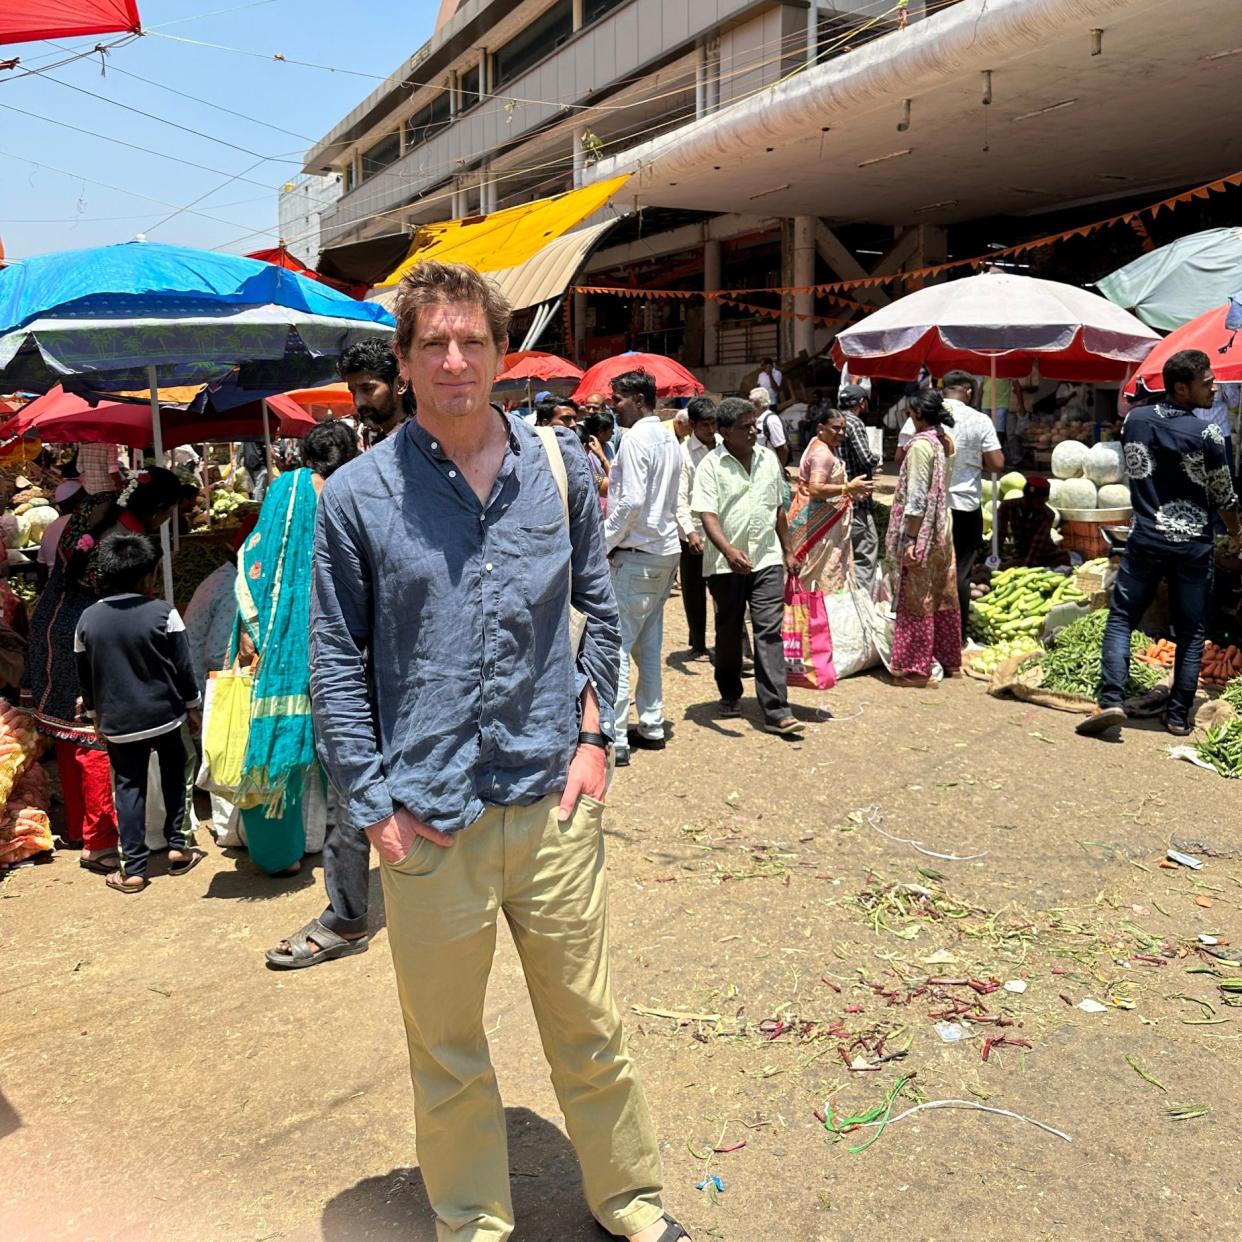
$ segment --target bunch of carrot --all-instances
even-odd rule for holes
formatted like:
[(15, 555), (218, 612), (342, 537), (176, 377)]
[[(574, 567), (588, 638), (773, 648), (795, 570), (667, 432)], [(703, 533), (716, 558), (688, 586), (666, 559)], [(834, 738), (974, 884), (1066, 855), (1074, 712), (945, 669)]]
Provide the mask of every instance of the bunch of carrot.
[(1242, 674), (1242, 653), (1235, 644), (1222, 648), (1208, 641), (1205, 647), (1200, 679), (1204, 685), (1217, 686), (1224, 686), (1233, 678)]
[[(1225, 686), (1232, 679), (1242, 675), (1242, 653), (1236, 645), (1222, 647), (1209, 641), (1205, 645), (1200, 675), (1200, 682), (1207, 686)], [(1175, 643), (1163, 638), (1154, 642), (1138, 658), (1146, 663), (1171, 669), (1175, 660), (1177, 648)]]
[(1176, 644), (1167, 639), (1162, 638), (1155, 641), (1138, 658), (1146, 663), (1170, 668), (1173, 666), (1176, 654)]

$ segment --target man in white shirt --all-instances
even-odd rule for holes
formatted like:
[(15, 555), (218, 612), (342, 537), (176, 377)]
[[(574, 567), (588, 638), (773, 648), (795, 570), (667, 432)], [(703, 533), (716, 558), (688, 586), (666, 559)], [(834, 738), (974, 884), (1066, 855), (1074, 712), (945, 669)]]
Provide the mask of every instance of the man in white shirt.
[(717, 445), (715, 404), (709, 397), (692, 398), (685, 410), (690, 423), (690, 434), (680, 444), (682, 462), (677, 515), (678, 531), (681, 543), (680, 566), (681, 595), (689, 632), (691, 659), (704, 659), (710, 656), (706, 638), (707, 586), (703, 575), (704, 533), (701, 522), (692, 513), (691, 502), (695, 472), (699, 464)]
[[(630, 749), (660, 750), (665, 746), (662, 689), (663, 611), (681, 555), (677, 514), (682, 468), (681, 452), (671, 428), (657, 417), (654, 379), (648, 372), (637, 370), (621, 374), (612, 381), (612, 406), (620, 426), (625, 430), (612, 467), (609, 486), (609, 510), (603, 529), (620, 616), (621, 640), (619, 675), (615, 712), (615, 764), (628, 765)], [(637, 730), (627, 730), (631, 693), (631, 666), (637, 668), (638, 682), (634, 697), (639, 717)]]
[[(974, 381), (966, 371), (954, 370), (945, 375), (943, 382), (945, 405), (951, 409), (955, 420), (951, 433), (955, 448), (949, 496), (963, 642), (965, 642), (970, 600), (970, 579), (983, 542), (982, 493), (982, 474), (984, 470), (994, 478), (1005, 469), (1004, 457), (997, 431), (989, 416), (969, 405), (974, 389)], [(907, 420), (899, 435), (899, 461), (915, 433), (912, 420)]]
[(768, 390), (762, 387), (757, 387), (751, 391), (749, 398), (756, 411), (757, 419), (757, 442), (760, 446), (771, 449), (776, 455), (783, 471), (789, 459), (789, 449), (784, 424), (780, 416), (771, 409), (772, 399)]
[(775, 365), (771, 357), (762, 359), (756, 384), (766, 390), (769, 396), (769, 405), (777, 404), (780, 389), (783, 379), (783, 374)]

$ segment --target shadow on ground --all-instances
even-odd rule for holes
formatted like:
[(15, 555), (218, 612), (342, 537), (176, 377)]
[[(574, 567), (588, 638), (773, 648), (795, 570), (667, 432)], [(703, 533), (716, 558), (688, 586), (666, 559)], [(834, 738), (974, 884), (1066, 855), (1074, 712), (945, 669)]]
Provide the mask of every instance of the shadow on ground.
[[(591, 1218), (581, 1192), (579, 1171), (573, 1150), (562, 1130), (527, 1108), (506, 1108), (511, 1186), (516, 1220), (513, 1242), (601, 1242), (607, 1236)], [(382, 1175), (368, 1178), (334, 1196), (323, 1210), (321, 1229), (323, 1242), (435, 1242), (434, 1218), (419, 1168), (397, 1167)]]

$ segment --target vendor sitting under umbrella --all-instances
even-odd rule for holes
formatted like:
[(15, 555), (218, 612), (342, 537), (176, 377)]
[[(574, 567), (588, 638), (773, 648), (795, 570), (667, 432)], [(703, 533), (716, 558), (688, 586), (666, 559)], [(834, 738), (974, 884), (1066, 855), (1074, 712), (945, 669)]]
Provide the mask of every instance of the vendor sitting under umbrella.
[(998, 515), (999, 546), (1002, 559), (1012, 558), (1009, 562), (1029, 567), (1052, 567), (1069, 564), (1069, 556), (1054, 543), (1052, 535), (1056, 515), (1049, 506), (1050, 484), (1043, 476), (1030, 475), (1021, 494), (1001, 502)]

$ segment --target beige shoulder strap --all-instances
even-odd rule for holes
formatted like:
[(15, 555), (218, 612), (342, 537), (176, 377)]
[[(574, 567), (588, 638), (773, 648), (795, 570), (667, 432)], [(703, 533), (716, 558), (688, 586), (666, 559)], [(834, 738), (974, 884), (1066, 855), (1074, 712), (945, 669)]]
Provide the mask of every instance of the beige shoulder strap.
[(567, 521), (569, 517), (568, 498), (568, 482), (562, 454), (553, 428), (549, 426), (536, 426), (534, 429), (542, 442)]
[[(562, 503), (567, 525), (569, 524), (568, 483), (563, 457), (553, 427), (537, 425), (534, 429), (540, 440)], [(573, 578), (571, 565), (570, 576), (571, 600), (569, 625), (571, 650), (575, 658), (579, 653), (586, 626), (586, 616), (572, 606), (572, 590)]]

